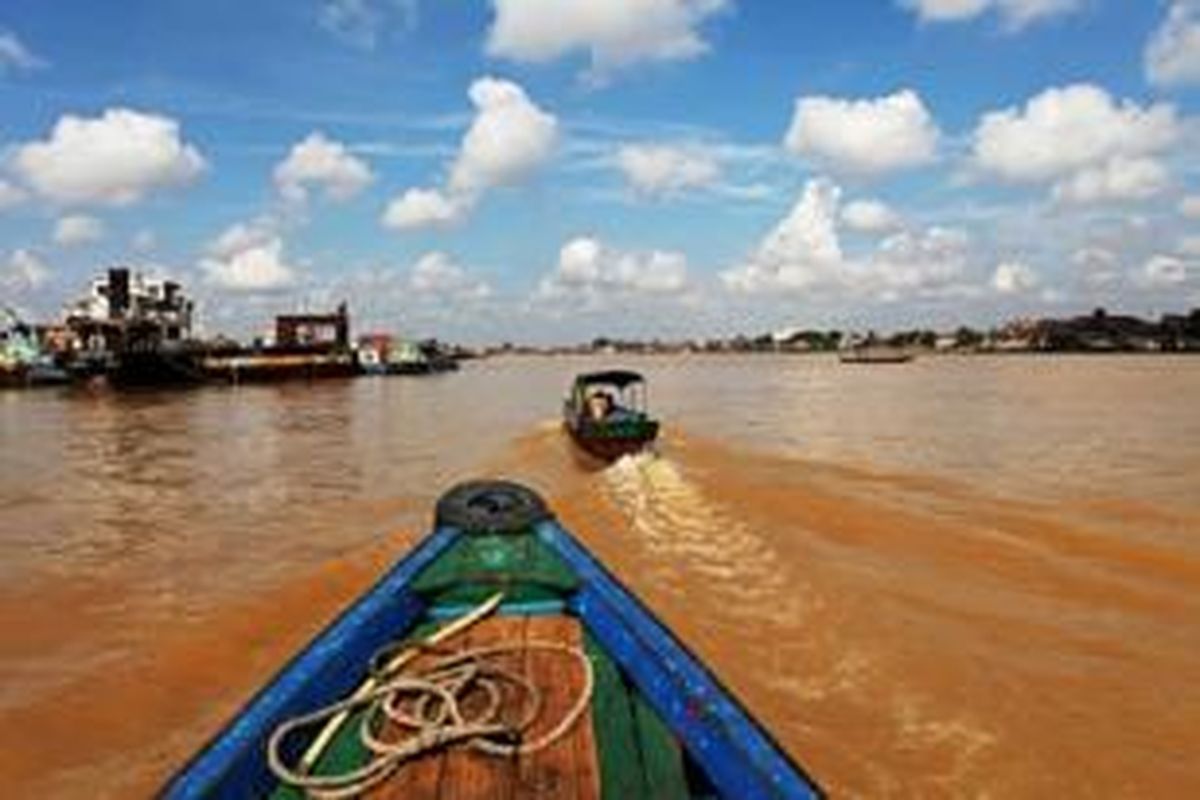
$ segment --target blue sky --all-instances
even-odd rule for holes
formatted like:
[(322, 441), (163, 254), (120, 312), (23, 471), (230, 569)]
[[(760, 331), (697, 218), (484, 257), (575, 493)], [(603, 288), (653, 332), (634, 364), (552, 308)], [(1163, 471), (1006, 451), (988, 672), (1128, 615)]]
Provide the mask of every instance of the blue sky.
[(116, 261), (181, 279), (200, 300), (205, 330), (245, 334), (264, 328), (275, 312), (350, 301), (360, 326), (467, 340), (573, 341), (603, 334), (675, 337), (786, 327), (990, 323), (1020, 315), (1071, 313), (1099, 304), (1152, 314), (1200, 305), (1200, 171), (1196, 114), (1200, 91), (1200, 4), (1194, 0), (877, 0), (757, 2), (746, 0), (462, 0), (295, 0), (122, 2), (120, 14), (96, 2), (10, 0), (0, 12), (0, 289), (5, 301), (39, 317), (54, 315), (102, 267)]

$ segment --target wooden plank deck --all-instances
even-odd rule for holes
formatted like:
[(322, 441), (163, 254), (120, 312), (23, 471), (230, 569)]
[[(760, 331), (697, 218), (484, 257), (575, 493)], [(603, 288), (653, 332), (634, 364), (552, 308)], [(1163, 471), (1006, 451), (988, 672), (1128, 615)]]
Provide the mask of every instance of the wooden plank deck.
[[(569, 800), (600, 800), (600, 778), (590, 707), (564, 738), (542, 751), (513, 760), (481, 753), (465, 747), (452, 747), (403, 765), (390, 780), (375, 789), (367, 796), (381, 800), (520, 800), (550, 798)], [(526, 737), (535, 738), (558, 722), (582, 687), (582, 672), (572, 664), (563, 665), (567, 656), (541, 652), (528, 652), (505, 665), (522, 672), (543, 693), (543, 711)], [(455, 649), (494, 643), (537, 640), (582, 647), (583, 636), (577, 619), (552, 616), (497, 616), (483, 621), (452, 642)]]
[[(447, 644), (447, 652), (494, 643), (546, 641), (584, 647), (594, 667), (595, 684), (589, 708), (562, 740), (538, 753), (513, 760), (480, 753), (460, 745), (426, 755), (402, 766), (389, 779), (366, 795), (381, 800), (550, 800), (629, 800), (642, 797), (663, 800), (690, 797), (682, 752), (676, 739), (598, 644), (584, 633), (576, 617), (499, 615), (485, 619)], [(526, 737), (536, 738), (562, 718), (580, 690), (581, 671), (564, 654), (527, 652), (510, 657), (503, 665), (528, 677), (543, 693), (544, 710)], [(358, 741), (358, 721), (346, 725), (316, 769), (318, 773), (341, 772), (361, 764), (367, 753)], [(273, 800), (300, 800), (304, 795), (294, 788), (280, 787), (272, 795)], [(419, 655), (413, 668), (423, 669), (445, 653)], [(421, 628), (412, 635), (414, 639), (430, 632)]]

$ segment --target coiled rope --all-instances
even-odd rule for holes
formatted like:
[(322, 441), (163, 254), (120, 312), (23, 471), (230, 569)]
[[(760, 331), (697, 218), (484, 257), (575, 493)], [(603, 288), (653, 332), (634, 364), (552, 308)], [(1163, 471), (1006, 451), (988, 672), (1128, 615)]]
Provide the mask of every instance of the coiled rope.
[[(268, 767), (282, 783), (301, 788), (311, 797), (332, 800), (357, 796), (390, 777), (403, 763), (452, 744), (465, 743), (476, 751), (499, 757), (517, 758), (541, 751), (564, 737), (588, 708), (595, 684), (591, 661), (581, 648), (554, 642), (533, 640), (469, 648), (448, 656), (417, 672), (409, 666), (418, 651), (437, 638), (437, 634), (415, 650), (408, 648), (395, 655), (396, 645), (385, 649), (372, 659), (372, 676), (352, 696), (282, 722), (272, 733), (267, 744)], [(583, 677), (581, 689), (564, 716), (546, 732), (532, 739), (526, 736), (544, 708), (542, 692), (527, 677), (499, 664), (500, 657), (534, 651), (565, 655), (576, 661)], [(339, 774), (309, 774), (318, 755), (311, 746), (297, 765), (286, 764), (280, 752), (286, 739), (299, 730), (321, 725), (322, 748), (346, 719), (363, 710), (358, 732), (359, 741), (371, 755), (366, 764)], [(513, 721), (503, 720), (505, 684), (524, 700)], [(466, 697), (479, 694), (487, 698), (482, 710), (468, 716), (464, 709)], [(466, 619), (472, 624), (486, 614), (480, 608), (442, 630), (462, 631)], [(399, 739), (385, 738), (382, 733), (387, 729), (414, 731)]]

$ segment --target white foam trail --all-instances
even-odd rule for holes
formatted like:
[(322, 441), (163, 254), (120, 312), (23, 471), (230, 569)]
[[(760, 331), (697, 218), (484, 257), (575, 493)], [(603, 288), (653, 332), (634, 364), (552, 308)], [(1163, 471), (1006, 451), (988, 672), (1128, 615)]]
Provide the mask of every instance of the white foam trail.
[(709, 499), (670, 459), (649, 453), (622, 457), (602, 473), (612, 498), (627, 516), (647, 547), (656, 552), (655, 562), (698, 574), (711, 585), (718, 586), (740, 602), (756, 605), (758, 613), (797, 613), (802, 587), (790, 584), (782, 568), (783, 561), (769, 544), (749, 526)]

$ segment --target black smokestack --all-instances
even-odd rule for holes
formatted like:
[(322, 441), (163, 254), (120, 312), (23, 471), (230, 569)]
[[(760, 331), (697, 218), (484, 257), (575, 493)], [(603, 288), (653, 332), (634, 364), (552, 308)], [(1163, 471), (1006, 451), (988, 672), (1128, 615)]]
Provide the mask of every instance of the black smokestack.
[(109, 305), (111, 317), (123, 316), (130, 306), (130, 271), (125, 268), (111, 268), (109, 272)]

